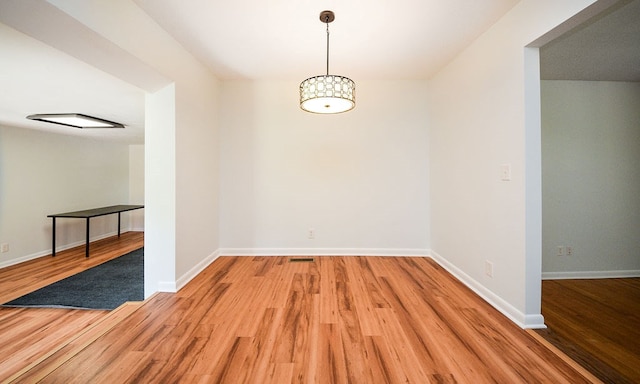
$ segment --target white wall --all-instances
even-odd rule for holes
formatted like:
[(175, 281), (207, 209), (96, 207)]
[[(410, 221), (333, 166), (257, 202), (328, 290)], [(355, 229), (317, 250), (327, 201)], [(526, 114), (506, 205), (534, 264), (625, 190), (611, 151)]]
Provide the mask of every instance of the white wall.
[[(118, 204), (126, 204), (129, 200), (129, 149), (128, 145), (55, 134), (20, 128), (0, 126), (0, 243), (9, 243), (9, 252), (0, 254), (0, 266), (5, 266), (51, 253), (52, 219), (45, 217), (50, 214)], [(81, 244), (85, 242), (85, 221), (77, 219), (57, 219), (57, 239), (56, 246), (58, 250)], [(96, 239), (115, 234), (117, 230), (117, 219), (114, 215), (91, 219), (91, 238)]]
[(218, 113), (218, 81), (202, 66), (188, 70), (191, 78), (178, 84), (176, 106), (177, 125), (176, 130), (176, 212), (177, 238), (176, 269), (177, 287), (181, 287), (216, 257), (219, 246), (218, 208), (219, 204), (219, 178)]
[[(335, 115), (316, 115), (302, 111), (298, 105), (298, 82), (265, 82), (229, 81), (222, 84), (220, 132), (221, 204), (220, 225), (221, 253), (228, 254), (426, 254), (429, 246), (428, 143), (425, 107), (425, 82), (357, 82), (357, 107), (348, 113)], [(310, 227), (315, 231), (315, 239), (307, 238)]]
[[(145, 173), (144, 160), (145, 152), (144, 145), (129, 145), (129, 204), (144, 204), (144, 171)], [(135, 210), (128, 213), (131, 230), (138, 231), (144, 231), (144, 210)]]
[[(540, 311), (540, 255), (535, 241), (541, 224), (539, 218), (540, 202), (535, 200), (536, 194), (526, 193), (541, 188), (535, 181), (535, 153), (541, 153), (535, 142), (536, 129), (539, 137), (539, 125), (535, 125), (535, 115), (539, 116), (539, 106), (524, 87), (537, 65), (528, 61), (536, 58), (537, 54), (525, 53), (526, 46), (591, 3), (587, 1), (562, 2), (523, 0), (430, 81), (429, 116), (430, 135), (431, 209), (431, 246), (434, 257), (519, 325), (529, 327), (543, 327)], [(501, 164), (511, 164), (511, 181), (501, 181)], [(493, 278), (485, 274), (486, 260), (493, 264)]]
[[(92, 31), (90, 38), (109, 46), (113, 43), (120, 48), (109, 56), (109, 62), (102, 63), (91, 59), (99, 56), (90, 53), (81, 56), (93, 65), (126, 81), (143, 78), (136, 84), (148, 92), (145, 109), (145, 290), (146, 296), (158, 290), (174, 291), (191, 278), (217, 255), (218, 243), (218, 183), (217, 102), (218, 82), (211, 72), (192, 56), (131, 0), (104, 2), (87, 1), (51, 0), (52, 4)], [(130, 72), (128, 63), (138, 63)]]
[[(170, 81), (158, 94), (150, 88), (149, 101), (159, 107), (162, 99), (174, 97), (175, 117), (155, 127), (148, 124), (153, 150), (147, 140), (145, 156), (147, 249), (154, 248), (163, 256), (146, 255), (157, 274), (145, 275), (150, 284), (176, 288), (216, 254), (214, 250), (316, 250), (419, 251), (431, 248), (436, 258), (520, 325), (540, 326), (540, 264), (541, 212), (539, 172), (539, 105), (537, 89), (524, 87), (531, 82), (536, 53), (524, 47), (594, 1), (523, 0), (428, 83), (429, 97), (424, 98), (425, 85), (391, 81), (380, 85), (358, 82), (358, 107), (347, 115), (315, 116), (297, 110), (297, 83), (263, 82), (227, 82), (220, 84), (131, 1), (101, 2), (100, 12), (95, 11), (95, 2), (51, 1)], [(512, 181), (500, 181), (500, 165), (511, 164)], [(486, 259), (494, 263), (493, 279), (484, 275)], [(164, 163), (173, 164), (169, 175), (158, 173)], [(175, 188), (157, 188), (175, 176)], [(149, 120), (158, 122), (167, 114), (157, 111)], [(316, 240), (306, 238), (308, 228), (315, 228)], [(175, 218), (175, 229), (159, 220)], [(219, 188), (221, 208), (214, 196)], [(218, 103), (217, 90), (225, 92)], [(152, 207), (151, 201), (166, 202)]]
[[(574, 277), (640, 276), (640, 83), (569, 81), (542, 81), (543, 202), (543, 274), (544, 278)], [(573, 255), (557, 256), (557, 246), (573, 247)]]
[(175, 198), (176, 183), (175, 148), (175, 86), (172, 84), (153, 94), (148, 94), (145, 100), (145, 192), (145, 222), (146, 226), (145, 239), (145, 298), (159, 290), (175, 290), (176, 225)]

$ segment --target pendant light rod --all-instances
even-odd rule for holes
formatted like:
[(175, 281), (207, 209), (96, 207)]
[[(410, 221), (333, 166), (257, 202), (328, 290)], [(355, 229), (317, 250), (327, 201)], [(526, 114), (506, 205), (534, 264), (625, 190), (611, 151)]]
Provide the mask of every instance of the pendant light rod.
[(329, 24), (327, 20), (326, 24), (327, 42), (327, 50), (326, 57), (327, 55), (326, 64), (326, 71), (327, 77), (329, 74)]
[(328, 77), (329, 73), (329, 39), (330, 35), (329, 30), (329, 23), (333, 22), (335, 19), (335, 15), (332, 11), (328, 10), (326, 10), (321, 12), (320, 16), (320, 20), (326, 24), (327, 45), (326, 60), (326, 74)]

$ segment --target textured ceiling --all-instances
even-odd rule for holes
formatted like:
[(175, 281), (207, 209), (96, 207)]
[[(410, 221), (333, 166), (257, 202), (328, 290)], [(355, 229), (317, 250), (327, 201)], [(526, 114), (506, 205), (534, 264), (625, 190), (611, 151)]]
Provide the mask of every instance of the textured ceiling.
[(640, 81), (640, 0), (635, 0), (628, 2), (621, 2), (620, 6), (614, 7), (568, 33), (547, 44), (541, 48), (541, 78), (551, 80), (627, 81), (634, 82)]

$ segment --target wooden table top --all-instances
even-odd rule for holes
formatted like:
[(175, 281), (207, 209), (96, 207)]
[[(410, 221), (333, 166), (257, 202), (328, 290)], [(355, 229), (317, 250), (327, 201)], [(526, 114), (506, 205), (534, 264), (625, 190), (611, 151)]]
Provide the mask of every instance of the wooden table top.
[(144, 205), (115, 205), (111, 206), (97, 208), (85, 210), (70, 212), (55, 214), (48, 215), (47, 217), (56, 217), (79, 218), (88, 218), (105, 215), (121, 212), (144, 208)]

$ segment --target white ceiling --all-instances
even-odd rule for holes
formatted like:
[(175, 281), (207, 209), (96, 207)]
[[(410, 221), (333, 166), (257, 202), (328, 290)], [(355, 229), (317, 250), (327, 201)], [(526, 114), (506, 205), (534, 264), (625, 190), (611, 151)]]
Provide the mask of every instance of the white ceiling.
[(356, 81), (367, 79), (425, 79), (431, 76), (516, 4), (519, 0), (486, 0), (480, 1), (458, 0), (398, 0), (392, 1), (346, 0), (273, 0), (265, 1), (245, 0), (223, 1), (197, 0), (184, 1), (164, 0), (134, 0), (138, 4), (185, 47), (206, 64), (222, 79), (302, 79), (324, 73), (326, 64), (326, 25), (319, 20), (319, 13), (326, 9), (333, 10), (337, 18), (329, 25), (331, 73), (347, 75)]
[[(133, 86), (5, 25), (0, 23), (0, 49), (2, 56), (0, 63), (0, 124), (9, 126), (29, 128), (55, 133), (103, 139), (129, 143), (144, 143), (144, 92)], [(26, 116), (37, 113), (82, 113), (125, 124), (125, 129), (79, 129), (36, 121), (27, 120)]]
[[(519, 0), (398, 0), (394, 1), (326, 0), (321, 3), (309, 0), (245, 0), (223, 1), (199, 0), (133, 0), (221, 79), (260, 79), (300, 81), (307, 77), (324, 73), (326, 61), (326, 31), (318, 16), (323, 9), (332, 9), (337, 18), (330, 26), (331, 38), (330, 57), (331, 73), (347, 75), (356, 81), (376, 79), (428, 79), (516, 4)], [(0, 90), (0, 124), (142, 144), (144, 135), (144, 91), (18, 31), (28, 29), (28, 19), (16, 9), (28, 5), (31, 12), (51, 13), (52, 4), (42, 0), (0, 0), (0, 22), (10, 25), (0, 24)], [(595, 24), (599, 40), (606, 39), (605, 46), (612, 46), (623, 39), (607, 30), (625, 23), (640, 25), (637, 12), (635, 17), (619, 18), (605, 26), (593, 23), (551, 43), (542, 48), (543, 76), (560, 77), (577, 72), (579, 64), (589, 64), (592, 59), (575, 60), (562, 71), (552, 71), (566, 61), (561, 55), (574, 47), (579, 48), (578, 56), (590, 50), (594, 35), (588, 31)], [(105, 131), (68, 128), (24, 119), (30, 113), (72, 112), (88, 114), (126, 124), (126, 129)], [(624, 40), (637, 44), (637, 29), (628, 28), (625, 33), (633, 38)], [(634, 0), (628, 6), (637, 10), (640, 0)], [(625, 66), (637, 70), (640, 66), (637, 61)]]

